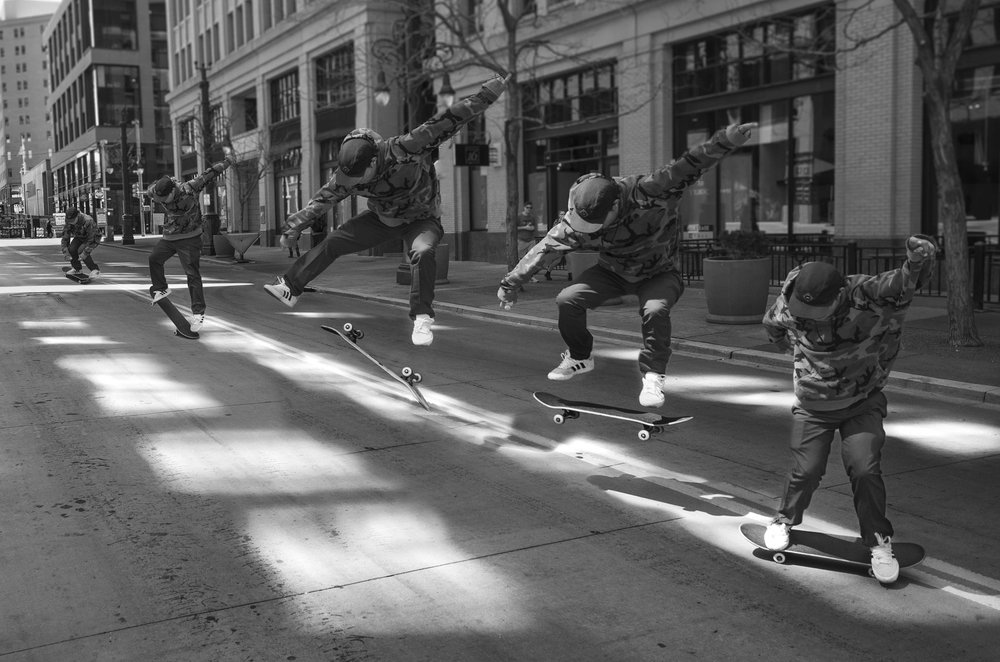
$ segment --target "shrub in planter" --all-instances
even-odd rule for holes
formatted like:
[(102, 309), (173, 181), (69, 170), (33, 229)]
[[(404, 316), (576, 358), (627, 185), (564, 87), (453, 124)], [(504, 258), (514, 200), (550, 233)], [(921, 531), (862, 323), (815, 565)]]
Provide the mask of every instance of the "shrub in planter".
[(758, 231), (740, 231), (724, 232), (719, 238), (720, 253), (704, 259), (703, 268), (707, 312), (706, 320), (713, 323), (732, 324), (756, 324), (761, 322), (767, 304), (771, 271), (770, 242), (766, 234)]

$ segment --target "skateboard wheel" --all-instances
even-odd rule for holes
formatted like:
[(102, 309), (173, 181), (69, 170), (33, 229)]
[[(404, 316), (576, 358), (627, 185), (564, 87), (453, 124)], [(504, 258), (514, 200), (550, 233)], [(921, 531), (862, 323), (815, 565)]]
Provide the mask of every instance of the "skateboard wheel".
[(420, 383), (422, 380), (422, 376), (418, 373), (413, 373), (412, 378), (412, 383)]
[(553, 416), (553, 420), (555, 423), (560, 425), (564, 423), (565, 419), (565, 417), (561, 414), (556, 414)]
[(649, 431), (644, 429), (638, 432), (638, 438), (642, 441), (648, 441), (651, 435)]
[(346, 323), (343, 325), (343, 329), (345, 333), (351, 333), (353, 330), (353, 325), (350, 323)]
[(405, 378), (410, 378), (413, 373), (412, 369), (411, 368), (407, 366), (408, 367), (403, 367), (401, 370), (401, 375)]
[(774, 553), (772, 557), (773, 561), (779, 564), (784, 564), (786, 561), (786, 555), (780, 552)]

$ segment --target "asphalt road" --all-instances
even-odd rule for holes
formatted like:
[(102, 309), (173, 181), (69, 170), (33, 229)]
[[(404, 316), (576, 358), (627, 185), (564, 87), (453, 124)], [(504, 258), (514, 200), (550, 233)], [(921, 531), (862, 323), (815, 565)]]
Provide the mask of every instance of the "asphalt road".
[[(902, 393), (891, 393), (884, 466), (897, 539), (921, 543), (929, 557), (887, 588), (859, 571), (774, 562), (756, 555), (738, 531), (739, 523), (769, 518), (781, 488), (789, 426), (790, 375), (721, 361), (675, 356), (665, 414), (696, 417), (643, 443), (627, 423), (587, 417), (558, 426), (529, 396), (534, 389), (633, 406), (638, 388), (634, 345), (599, 342), (598, 371), (561, 385), (544, 379), (562, 345), (553, 331), (439, 312), (434, 346), (415, 349), (409, 342), (410, 322), (401, 308), (326, 294), (307, 295), (290, 311), (261, 291), (268, 274), (243, 266), (204, 265), (210, 318), (198, 342), (175, 338), (163, 312), (148, 305), (145, 254), (102, 248), (102, 280), (82, 287), (62, 277), (57, 247), (0, 247), (0, 352), (0, 660), (102, 660), (468, 660), (625, 661), (694, 659), (827, 660), (993, 660), (1000, 645), (1000, 522), (1000, 435), (996, 408)], [(848, 485), (836, 451), (805, 525), (837, 534), (856, 528)], [(365, 330), (364, 347), (390, 367), (410, 366), (421, 373), (431, 412), (319, 325), (349, 322)], [(174, 301), (184, 310), (189, 300), (176, 261), (168, 264)]]

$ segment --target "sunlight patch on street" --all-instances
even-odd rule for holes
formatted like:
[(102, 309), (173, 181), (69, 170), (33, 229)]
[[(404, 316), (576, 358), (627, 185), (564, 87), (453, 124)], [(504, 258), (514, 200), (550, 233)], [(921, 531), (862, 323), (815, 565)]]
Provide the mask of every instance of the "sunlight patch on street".
[(375, 476), (366, 468), (361, 455), (348, 452), (353, 449), (337, 446), (337, 439), (318, 440), (295, 428), (225, 427), (206, 429), (193, 423), (187, 428), (151, 435), (151, 442), (138, 449), (158, 475), (169, 479), (171, 489), (189, 493), (258, 496), (281, 500), (291, 495), (305, 495), (319, 500), (318, 512), (326, 511), (331, 501), (359, 492), (397, 489), (394, 483)]
[[(372, 495), (370, 499), (331, 504), (306, 518), (300, 509), (278, 507), (253, 509), (248, 514), (248, 531), (261, 557), (280, 575), (290, 589), (312, 594), (327, 589), (364, 592), (366, 605), (383, 605), (375, 618), (367, 619), (367, 632), (396, 636), (454, 633), (454, 621), (439, 616), (442, 605), (435, 596), (447, 596), (447, 609), (461, 619), (466, 629), (500, 635), (531, 626), (528, 614), (519, 606), (522, 598), (514, 580), (493, 567), (489, 561), (469, 558), (469, 551), (452, 542), (448, 525), (435, 510), (405, 502), (405, 494)], [(305, 627), (312, 625), (322, 631), (325, 610), (316, 613), (316, 623), (299, 623)]]
[(54, 364), (77, 378), (91, 384), (90, 390), (94, 403), (113, 415), (158, 413), (171, 410), (185, 410), (218, 406), (218, 402), (190, 383), (178, 381), (171, 376), (168, 368), (149, 355), (124, 353), (105, 356), (68, 355), (57, 358)]
[(977, 423), (970, 423), (957, 420), (923, 419), (911, 419), (904, 421), (887, 421), (884, 425), (887, 435), (912, 443), (932, 451), (950, 453), (977, 455), (985, 453), (995, 453), (1000, 451), (1000, 428)]
[(32, 339), (43, 345), (59, 346), (60, 345), (113, 345), (122, 344), (118, 341), (103, 336), (65, 336), (61, 337), (51, 336), (37, 337)]
[(89, 325), (82, 318), (53, 318), (55, 319), (37, 320), (24, 320), (17, 323), (21, 328), (29, 330), (44, 329), (52, 329), (56, 330), (65, 329), (70, 329), (75, 330), (84, 328)]

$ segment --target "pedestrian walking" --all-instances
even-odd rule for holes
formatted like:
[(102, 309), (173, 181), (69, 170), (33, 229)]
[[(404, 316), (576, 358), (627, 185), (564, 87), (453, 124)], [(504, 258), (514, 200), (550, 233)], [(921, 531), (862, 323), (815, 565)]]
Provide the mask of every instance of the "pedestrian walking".
[(76, 207), (69, 207), (65, 213), (65, 222), (61, 242), (61, 250), (66, 260), (70, 261), (71, 267), (66, 273), (70, 275), (80, 275), (85, 264), (89, 271), (89, 278), (93, 279), (100, 276), (99, 266), (93, 258), (92, 254), (100, 242), (100, 233), (98, 225), (92, 216), (79, 211)]
[(203, 224), (198, 198), (198, 194), (236, 161), (230, 149), (227, 149), (227, 157), (222, 161), (214, 164), (198, 176), (186, 182), (167, 176), (160, 177), (146, 190), (152, 202), (160, 207), (165, 214), (161, 237), (154, 246), (148, 259), (151, 284), (149, 289), (153, 304), (171, 294), (165, 275), (165, 262), (176, 254), (186, 275), (191, 304), (192, 316), (188, 318), (192, 332), (198, 332), (204, 324), (206, 307), (200, 270)]
[(413, 322), (411, 341), (416, 345), (429, 345), (433, 340), (433, 303), (436, 274), (436, 248), (442, 237), (439, 185), (432, 159), (436, 148), (496, 101), (505, 89), (506, 78), (497, 76), (483, 84), (478, 92), (441, 111), (408, 133), (386, 139), (371, 129), (359, 128), (349, 133), (342, 143), (334, 175), (303, 208), (286, 219), (281, 245), (286, 247), (334, 205), (353, 195), (368, 198), (367, 210), (345, 222), (293, 264), (286, 273), (264, 287), (270, 294), (289, 307), (294, 306), (308, 284), (340, 257), (376, 246), (388, 240), (405, 240), (409, 247), (408, 254), (411, 276), (409, 314)]
[(753, 124), (731, 125), (715, 133), (706, 143), (692, 148), (669, 164), (649, 174), (612, 178), (596, 172), (579, 177), (569, 191), (568, 210), (540, 243), (536, 244), (502, 280), (497, 294), (502, 306), (509, 309), (516, 301), (519, 287), (539, 270), (551, 268), (573, 250), (587, 249), (599, 251), (599, 263), (574, 276), (574, 283), (557, 294), (559, 332), (567, 346), (559, 364), (547, 375), (550, 380), (566, 380), (594, 370), (593, 337), (587, 328), (587, 311), (612, 298), (632, 293), (639, 297), (643, 344), (638, 361), (643, 383), (638, 402), (644, 407), (660, 407), (664, 402), (665, 371), (671, 354), (671, 328), (670, 311), (685, 289), (678, 265), (680, 230), (677, 205), (687, 189), (715, 164), (749, 140)]
[(882, 584), (896, 581), (900, 568), (892, 553), (893, 528), (886, 514), (886, 491), (881, 469), (881, 453), (885, 440), (883, 421), (887, 414), (887, 401), (883, 390), (900, 348), (903, 321), (915, 294), (931, 276), (937, 245), (933, 238), (918, 234), (906, 240), (907, 257), (902, 267), (876, 275), (843, 275), (827, 262), (810, 262), (790, 271), (777, 299), (762, 318), (769, 340), (793, 355), (793, 429), (790, 446), (791, 461), (780, 506), (763, 539), (768, 549), (781, 550), (789, 546), (791, 528), (799, 524), (823, 476), (836, 432), (840, 434), (842, 460), (850, 481), (862, 542), (871, 548), (872, 572)]

